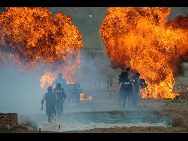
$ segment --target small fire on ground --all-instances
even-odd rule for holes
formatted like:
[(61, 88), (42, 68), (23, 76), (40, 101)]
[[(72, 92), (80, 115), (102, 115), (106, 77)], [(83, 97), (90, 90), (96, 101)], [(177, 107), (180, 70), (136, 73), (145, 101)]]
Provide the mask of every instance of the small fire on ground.
[(84, 93), (80, 93), (80, 101), (92, 101), (93, 99), (93, 97), (91, 96), (89, 96)]

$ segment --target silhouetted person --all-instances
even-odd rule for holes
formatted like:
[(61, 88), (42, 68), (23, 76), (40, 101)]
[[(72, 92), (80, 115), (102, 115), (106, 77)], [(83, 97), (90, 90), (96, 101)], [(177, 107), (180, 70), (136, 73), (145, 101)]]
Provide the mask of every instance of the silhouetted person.
[(57, 83), (55, 89), (54, 88), (55, 98), (55, 106), (57, 117), (60, 118), (62, 113), (63, 113), (63, 108), (64, 102), (66, 98), (66, 95), (63, 88), (62, 88), (60, 83)]
[(137, 106), (140, 100), (140, 90), (143, 89), (147, 87), (147, 84), (146, 84), (144, 79), (139, 79), (140, 75), (140, 73), (136, 73), (134, 76), (135, 77), (132, 77), (133, 90), (134, 94), (134, 96), (133, 94), (134, 98), (133, 96), (134, 104), (137, 104)]
[(52, 86), (53, 88), (55, 84), (56, 85), (58, 83), (62, 84), (61, 85), (62, 88), (63, 86), (64, 90), (67, 84), (66, 82), (62, 77), (62, 73), (59, 73), (57, 77), (53, 83)]
[(50, 123), (54, 117), (56, 113), (55, 106), (55, 94), (54, 94), (51, 86), (49, 87), (48, 88), (48, 92), (44, 94), (44, 96), (41, 102), (42, 106), (41, 105), (41, 110), (43, 110), (43, 106), (45, 100), (46, 103), (46, 111), (48, 118), (48, 122)]
[(147, 87), (148, 86), (144, 79), (140, 79), (140, 83), (141, 89), (143, 89)]
[(137, 105), (139, 101), (140, 97), (140, 89), (141, 89), (139, 77), (140, 77), (140, 73), (137, 72), (132, 78), (132, 81), (131, 79), (133, 86), (133, 94), (134, 92), (133, 97), (133, 104)]
[(140, 79), (139, 83), (140, 89), (143, 89), (147, 87), (148, 86), (144, 79)]
[(121, 73), (121, 75), (119, 75), (119, 84), (121, 84), (119, 95), (119, 105), (123, 107), (121, 108), (125, 108), (125, 105), (127, 101), (127, 105), (128, 104), (130, 100), (129, 100), (131, 96), (133, 93), (133, 89), (129, 76), (130, 72), (130, 68), (126, 68), (124, 72)]
[(130, 68), (126, 68), (119, 76), (119, 84), (120, 84), (124, 82), (129, 82), (130, 80), (129, 81)]

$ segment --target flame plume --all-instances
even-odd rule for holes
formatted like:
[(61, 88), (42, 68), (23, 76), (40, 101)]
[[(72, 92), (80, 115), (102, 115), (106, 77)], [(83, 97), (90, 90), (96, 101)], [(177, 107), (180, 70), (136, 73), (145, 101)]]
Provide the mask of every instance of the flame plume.
[[(4, 53), (9, 55), (11, 53), (16, 61), (13, 62), (22, 66), (22, 67), (31, 68), (44, 68), (48, 65), (48, 68), (45, 73), (41, 80), (41, 86), (43, 87), (45, 83), (52, 81), (49, 77), (47, 77), (48, 73), (49, 72), (55, 75), (60, 72), (62, 72), (64, 77), (67, 81), (74, 81), (73, 76), (79, 66), (80, 61), (79, 54), (80, 48), (82, 48), (82, 34), (78, 29), (72, 22), (71, 17), (67, 16), (62, 13), (58, 13), (54, 15), (46, 8), (6, 8), (6, 10), (0, 13), (0, 44), (2, 45), (0, 48), (0, 56), (2, 53), (5, 57)], [(43, 79), (47, 78), (49, 79)]]
[(171, 21), (167, 21), (167, 17), (169, 16), (170, 12), (170, 8), (108, 8), (106, 16), (104, 19), (100, 28), (100, 34), (103, 40), (106, 47), (106, 51), (111, 61), (114, 68), (120, 68), (129, 67), (136, 71), (140, 72), (141, 78), (145, 79), (149, 87), (141, 92), (143, 98), (175, 98), (178, 94), (173, 92), (173, 88), (175, 83), (174, 79), (178, 71), (181, 62), (187, 60), (188, 48), (188, 16), (180, 16)]

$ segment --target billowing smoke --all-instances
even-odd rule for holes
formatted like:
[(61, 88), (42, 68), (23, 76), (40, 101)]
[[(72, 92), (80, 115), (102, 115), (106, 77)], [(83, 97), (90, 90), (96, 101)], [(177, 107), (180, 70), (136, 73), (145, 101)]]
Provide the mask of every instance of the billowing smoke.
[(30, 115), (42, 113), (40, 109), (41, 105), (40, 105), (43, 94), (47, 91), (42, 91), (39, 84), (40, 77), (39, 73), (33, 71), (25, 72), (27, 71), (22, 71), (16, 67), (8, 64), (2, 64), (0, 68), (0, 79), (1, 83), (0, 90), (0, 111), (5, 113), (10, 112), (15, 112), (21, 114), (25, 114)]

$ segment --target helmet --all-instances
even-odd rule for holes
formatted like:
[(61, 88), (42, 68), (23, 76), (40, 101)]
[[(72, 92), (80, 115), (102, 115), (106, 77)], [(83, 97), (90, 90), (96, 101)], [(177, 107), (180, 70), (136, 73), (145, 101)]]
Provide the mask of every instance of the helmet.
[(60, 73), (59, 72), (58, 77), (62, 78), (62, 73)]
[(139, 77), (140, 75), (141, 74), (137, 72), (135, 75), (135, 76)]
[(131, 69), (129, 67), (125, 69), (128, 73)]
[(61, 88), (61, 84), (59, 83), (57, 83), (56, 86), (56, 88)]
[(52, 86), (49, 86), (48, 89), (48, 91), (52, 91)]

